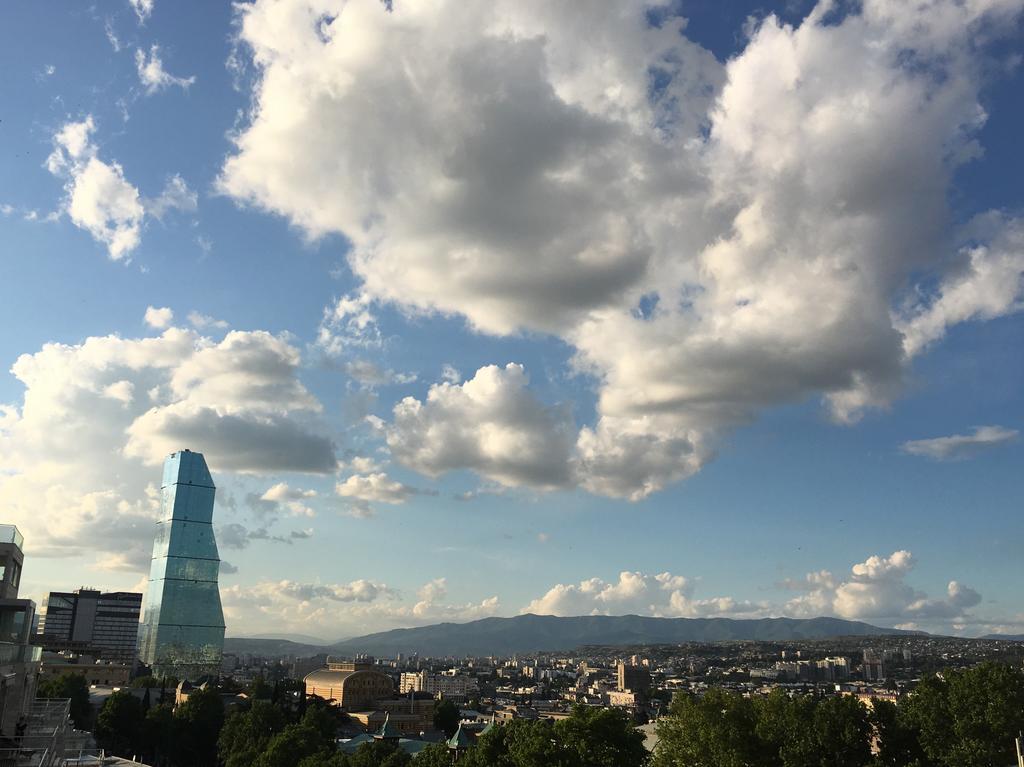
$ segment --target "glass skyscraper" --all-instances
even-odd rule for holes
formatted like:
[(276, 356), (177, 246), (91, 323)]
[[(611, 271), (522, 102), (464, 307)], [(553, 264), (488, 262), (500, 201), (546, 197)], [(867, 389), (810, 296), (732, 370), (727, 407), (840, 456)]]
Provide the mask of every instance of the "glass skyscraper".
[(212, 525), (215, 487), (202, 453), (183, 450), (172, 454), (165, 460), (161, 493), (161, 517), (157, 524), (141, 634), (141, 660), (151, 667), (154, 676), (193, 680), (220, 673), (225, 627), (218, 586), (219, 558)]

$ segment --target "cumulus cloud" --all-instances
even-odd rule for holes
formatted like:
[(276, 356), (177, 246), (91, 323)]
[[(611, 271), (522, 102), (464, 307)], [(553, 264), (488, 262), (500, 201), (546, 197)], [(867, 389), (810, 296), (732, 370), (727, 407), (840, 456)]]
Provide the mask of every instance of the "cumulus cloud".
[[(404, 311), (461, 315), (476, 329), (496, 335), (532, 330), (555, 334), (576, 348), (573, 366), (598, 382), (597, 412), (570, 449), (558, 441), (553, 472), (507, 465), (508, 454), (482, 455), (488, 437), (470, 434), (458, 451), (440, 449), (425, 430), (458, 420), (428, 421), (430, 400), (397, 413), (392, 433), (407, 461), (429, 474), (465, 467), (505, 483), (547, 487), (579, 483), (593, 492), (636, 500), (700, 469), (723, 436), (774, 405), (820, 396), (838, 422), (850, 422), (899, 395), (912, 360), (956, 322), (997, 317), (1021, 309), (1021, 222), (991, 215), (968, 236), (952, 223), (946, 204), (956, 170), (981, 152), (976, 138), (987, 117), (980, 98), (993, 67), (984, 67), (987, 42), (1016, 28), (1020, 0), (914, 3), (864, 2), (837, 20), (822, 2), (794, 27), (771, 15), (750, 26), (745, 46), (724, 65), (685, 36), (685, 21), (670, 14), (652, 25), (647, 3), (555, 4), (538, 0), (498, 0), (488, 3), (383, 4), (375, 0), (258, 0), (239, 9), (240, 36), (256, 67), (254, 107), (220, 173), (219, 188), (238, 200), (283, 215), (312, 238), (340, 232), (352, 242), (349, 260), (362, 288), (327, 310), (321, 338), (323, 348), (339, 349), (372, 325), (368, 309), (375, 301), (397, 303)], [(451, 379), (438, 396), (460, 397)], [(565, 467), (575, 450), (575, 475)]]
[(173, 76), (164, 69), (159, 53), (159, 46), (153, 44), (150, 49), (148, 54), (140, 49), (136, 49), (135, 58), (137, 72), (140, 82), (145, 87), (147, 95), (151, 95), (172, 86), (176, 86), (186, 90), (197, 81), (194, 75), (186, 78)]
[(164, 329), (170, 326), (173, 321), (174, 314), (171, 308), (165, 307), (159, 307), (148, 306), (144, 315), (144, 320), (147, 325), (155, 329)]
[(282, 482), (273, 486), (260, 496), (259, 500), (271, 506), (276, 510), (283, 507), (291, 516), (299, 516), (312, 517), (316, 516), (315, 511), (307, 505), (308, 500), (317, 497), (317, 491), (290, 487), (287, 483)]
[(497, 597), (489, 597), (477, 603), (455, 604), (446, 601), (447, 591), (445, 578), (438, 578), (419, 588), (416, 601), (405, 600), (398, 590), (376, 581), (360, 579), (347, 583), (327, 584), (290, 581), (265, 581), (243, 587), (236, 585), (221, 590), (226, 615), (235, 631), (264, 631), (269, 623), (290, 630), (306, 630), (315, 624), (321, 632), (349, 635), (366, 632), (368, 626), (386, 628), (433, 623), (440, 620), (466, 621), (495, 614), (500, 607)]
[(124, 171), (119, 163), (100, 159), (98, 146), (92, 141), (96, 126), (92, 116), (88, 115), (83, 120), (67, 122), (53, 136), (54, 149), (47, 158), (46, 166), (50, 173), (64, 180), (65, 197), (61, 209), (75, 225), (88, 232), (96, 241), (105, 245), (110, 258), (116, 260), (127, 259), (140, 244), (143, 225), (147, 215), (160, 219), (170, 210), (193, 211), (197, 208), (197, 197), (180, 175), (171, 176), (161, 194), (154, 198), (146, 199), (140, 196), (139, 190), (125, 178)]
[(522, 609), (521, 613), (562, 616), (639, 614), (661, 617), (701, 617), (709, 615), (730, 615), (734, 617), (759, 617), (767, 614), (768, 606), (726, 597), (694, 599), (695, 584), (691, 579), (668, 572), (653, 575), (640, 572), (622, 571), (615, 582), (608, 582), (598, 577), (583, 580), (577, 584), (556, 584), (543, 595), (533, 600)]
[(972, 457), (985, 450), (1009, 444), (1017, 440), (1019, 431), (999, 426), (977, 426), (968, 434), (957, 434), (935, 438), (907, 441), (901, 445), (901, 450), (906, 453), (924, 457), (937, 461), (949, 461), (962, 460)]
[(594, 576), (576, 583), (556, 584), (522, 608), (521, 613), (549, 614), (562, 616), (635, 614), (662, 617), (716, 617), (755, 618), (782, 615), (803, 618), (829, 616), (872, 622), (887, 626), (911, 623), (948, 628), (954, 622), (979, 623), (968, 611), (982, 603), (982, 596), (974, 589), (956, 580), (949, 581), (944, 598), (932, 599), (906, 582), (915, 562), (911, 552), (900, 550), (888, 556), (872, 556), (853, 566), (847, 578), (836, 578), (828, 569), (809, 573), (800, 581), (786, 581), (778, 586), (801, 593), (785, 602), (751, 601), (730, 596), (698, 597), (696, 593), (700, 580), (667, 572), (652, 574), (636, 571), (622, 571), (616, 581)]
[(203, 452), (216, 478), (231, 470), (249, 473), (293, 471), (330, 473), (335, 470), (334, 447), (319, 426), (320, 403), (297, 381), (298, 352), (284, 340), (265, 332), (234, 332), (220, 342), (172, 326), (158, 336), (146, 338), (92, 337), (77, 345), (47, 344), (39, 352), (21, 355), (10, 370), (25, 390), (20, 403), (0, 408), (0, 500), (7, 520), (20, 525), (32, 554), (58, 556), (97, 552), (130, 553), (131, 561), (144, 565), (150, 551), (157, 504), (158, 465), (168, 453), (186, 446)]
[(383, 471), (366, 475), (353, 475), (336, 485), (336, 493), (343, 497), (366, 502), (380, 502), (390, 504), (401, 504), (417, 492), (416, 489), (391, 479)]
[(852, 566), (850, 575), (844, 580), (834, 577), (830, 571), (809, 572), (803, 584), (790, 585), (807, 592), (785, 603), (786, 613), (798, 617), (813, 617), (819, 615), (832, 615), (849, 619), (876, 621), (891, 624), (899, 622), (946, 619), (964, 619), (967, 610), (979, 604), (982, 598), (975, 590), (954, 580), (949, 582), (945, 599), (931, 599), (907, 583), (906, 578), (916, 563), (910, 551), (899, 550), (888, 556), (875, 555)]
[(454, 469), (467, 468), (505, 485), (524, 485), (545, 489), (569, 486), (572, 480), (571, 450), (575, 432), (570, 411), (564, 406), (549, 407), (538, 400), (527, 389), (528, 378), (522, 365), (511, 363), (502, 368), (493, 365), (478, 370), (473, 378), (462, 384), (440, 383), (431, 387), (424, 402), (408, 396), (395, 406), (393, 423), (386, 432), (387, 444), (396, 460), (424, 474), (435, 476)]
[(106, 246), (110, 257), (116, 260), (126, 258), (140, 243), (144, 210), (137, 188), (126, 180), (121, 165), (115, 162), (108, 163), (98, 158), (98, 148), (90, 140), (95, 127), (92, 117), (88, 116), (84, 121), (66, 123), (54, 137), (54, 149), (47, 161), (47, 167), (50, 172), (65, 179), (65, 210), (74, 224), (90, 233), (92, 237)]

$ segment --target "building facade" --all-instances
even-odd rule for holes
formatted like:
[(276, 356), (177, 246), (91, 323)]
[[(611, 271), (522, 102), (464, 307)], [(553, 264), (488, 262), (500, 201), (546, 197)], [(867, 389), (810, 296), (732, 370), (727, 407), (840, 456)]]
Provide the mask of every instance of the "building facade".
[(90, 654), (108, 661), (131, 665), (136, 661), (142, 594), (130, 592), (103, 593), (92, 589), (81, 589), (73, 592), (52, 592), (48, 595), (45, 614), (40, 624), (44, 648), (51, 650), (72, 650)]
[(32, 626), (35, 615), (35, 603), (31, 600), (19, 598), (20, 577), (23, 565), (23, 537), (14, 525), (0, 525), (0, 735), (12, 736), (17, 720), (27, 712), (34, 699), (39, 672), (41, 649), (30, 644), (34, 635)]
[(218, 585), (220, 562), (212, 525), (215, 486), (202, 453), (183, 450), (172, 454), (165, 460), (161, 492), (161, 515), (157, 525), (141, 635), (140, 656), (156, 676), (172, 676), (193, 681), (220, 674), (225, 626)]
[(327, 667), (311, 672), (304, 677), (305, 694), (318, 696), (349, 712), (374, 708), (378, 701), (392, 698), (394, 691), (394, 683), (390, 676), (375, 669), (373, 664), (345, 661), (338, 661), (328, 658)]
[(438, 697), (452, 700), (456, 702), (464, 702), (478, 692), (478, 684), (476, 679), (468, 676), (457, 674), (435, 674), (424, 670), (416, 672), (405, 672), (401, 673), (399, 691), (401, 695), (410, 692), (425, 692)]

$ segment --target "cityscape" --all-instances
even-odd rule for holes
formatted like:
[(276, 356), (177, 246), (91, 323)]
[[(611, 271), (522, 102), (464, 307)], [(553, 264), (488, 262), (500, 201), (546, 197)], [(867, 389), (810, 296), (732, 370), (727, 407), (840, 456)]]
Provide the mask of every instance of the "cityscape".
[(0, 767), (1024, 767), (1024, 151), (1024, 0), (58, 0), (0, 4), (0, 525)]

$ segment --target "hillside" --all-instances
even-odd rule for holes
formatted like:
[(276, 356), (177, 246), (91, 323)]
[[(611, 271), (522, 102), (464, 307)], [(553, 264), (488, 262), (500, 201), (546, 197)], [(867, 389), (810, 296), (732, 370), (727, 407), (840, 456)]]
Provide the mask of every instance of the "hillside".
[(568, 650), (584, 645), (619, 645), (673, 643), (692, 641), (709, 642), (736, 640), (782, 641), (847, 636), (916, 633), (876, 627), (865, 623), (831, 618), (797, 619), (656, 618), (631, 615), (566, 617), (542, 616), (527, 614), (509, 618), (489, 618), (462, 624), (445, 623), (415, 628), (399, 629), (357, 637), (332, 645), (331, 651), (345, 655), (363, 652), (385, 657), (401, 652), (435, 656), (454, 655), (505, 655), (542, 650)]

